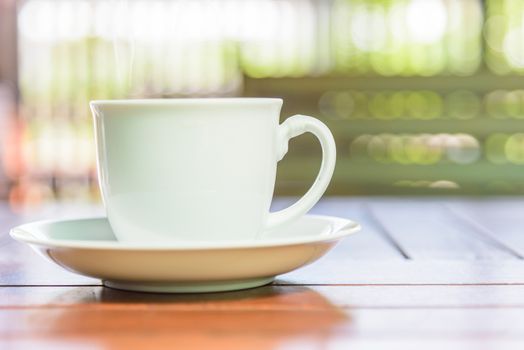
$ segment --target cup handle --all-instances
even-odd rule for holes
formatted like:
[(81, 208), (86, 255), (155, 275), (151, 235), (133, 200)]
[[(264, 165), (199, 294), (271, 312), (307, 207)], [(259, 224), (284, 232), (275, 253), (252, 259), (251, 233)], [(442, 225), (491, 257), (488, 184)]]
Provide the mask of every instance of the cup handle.
[(266, 229), (271, 229), (298, 218), (303, 215), (315, 205), (324, 193), (332, 177), (335, 166), (336, 158), (336, 145), (332, 134), (325, 124), (315, 118), (303, 115), (295, 115), (288, 118), (279, 126), (278, 133), (278, 156), (277, 160), (280, 161), (288, 151), (288, 144), (289, 140), (304, 133), (309, 132), (316, 136), (320, 142), (322, 150), (322, 161), (320, 169), (315, 181), (306, 194), (295, 203), (287, 208), (279, 211), (270, 213), (266, 225)]

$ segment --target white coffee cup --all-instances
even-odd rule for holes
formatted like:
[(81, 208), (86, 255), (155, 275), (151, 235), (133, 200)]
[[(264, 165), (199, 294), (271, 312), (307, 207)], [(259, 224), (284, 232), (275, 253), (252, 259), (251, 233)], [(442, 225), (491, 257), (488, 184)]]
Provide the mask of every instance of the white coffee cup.
[[(335, 165), (336, 151), (334, 139), (328, 128), (317, 119), (300, 115), (292, 116), (279, 126), (279, 116), (283, 100), (270, 98), (212, 98), (208, 99), (170, 99), (94, 101), (90, 103), (95, 121), (99, 183), (108, 219), (119, 241), (153, 243), (168, 241), (196, 241), (253, 240), (260, 236), (262, 232), (298, 218), (311, 209), (324, 193), (331, 179)], [(287, 153), (289, 139), (310, 131), (320, 140), (323, 158), (320, 171), (313, 185), (301, 199), (285, 210), (269, 213), (274, 188), (277, 162)]]

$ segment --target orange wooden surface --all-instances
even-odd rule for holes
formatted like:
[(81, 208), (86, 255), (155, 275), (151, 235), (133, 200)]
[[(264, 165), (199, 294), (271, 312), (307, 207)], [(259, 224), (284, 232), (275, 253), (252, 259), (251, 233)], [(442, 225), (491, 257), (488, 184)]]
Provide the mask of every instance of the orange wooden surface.
[[(524, 217), (518, 213), (524, 201), (500, 199), (480, 202), (476, 200), (335, 198), (322, 201), (314, 210), (318, 213), (344, 216), (360, 221), (364, 227), (363, 232), (342, 242), (335, 250), (315, 264), (279, 277), (273, 285), (244, 291), (195, 295), (164, 295), (118, 291), (102, 287), (99, 281), (74, 275), (44, 261), (26, 247), (7, 238), (7, 226), (42, 217), (86, 216), (101, 213), (100, 208), (59, 206), (21, 218), (2, 206), (0, 213), (0, 348), (41, 349), (128, 349), (135, 348), (230, 349), (524, 349), (524, 264), (518, 250), (524, 240), (518, 236), (518, 227), (524, 227)], [(285, 205), (286, 200), (280, 200), (274, 206)]]

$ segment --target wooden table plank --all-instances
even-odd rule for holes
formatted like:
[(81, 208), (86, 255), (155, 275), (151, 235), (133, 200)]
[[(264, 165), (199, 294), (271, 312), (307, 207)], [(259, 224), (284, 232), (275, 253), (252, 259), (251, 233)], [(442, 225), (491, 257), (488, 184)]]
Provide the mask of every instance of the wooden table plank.
[(273, 334), (262, 334), (258, 336), (254, 333), (230, 335), (232, 334), (165, 334), (109, 334), (70, 336), (64, 336), (58, 339), (52, 337), (27, 335), (22, 338), (13, 338), (0, 343), (8, 349), (70, 350), (129, 349), (170, 349), (174, 348), (187, 349), (246, 350), (274, 349), (283, 350), (375, 350), (379, 349), (398, 350), (463, 350), (467, 349), (476, 350), (515, 350), (524, 348), (524, 340), (520, 337), (513, 337), (502, 335), (493, 335), (486, 337), (481, 335), (466, 337), (460, 336), (448, 337), (436, 336), (430, 337), (425, 334), (419, 337), (415, 331), (403, 337), (395, 336), (374, 336), (368, 337), (348, 336), (333, 334), (328, 336), (316, 334), (290, 337)]
[(283, 286), (275, 285), (241, 291), (223, 293), (191, 294), (178, 295), (128, 292), (101, 287), (82, 286), (78, 287), (8, 287), (0, 288), (0, 310), (19, 309), (82, 307), (94, 308), (100, 310), (132, 309), (193, 311), (206, 310), (242, 310), (246, 311), (265, 310), (320, 310), (334, 308), (362, 309), (415, 308), (427, 309), (435, 308), (519, 308), (524, 310), (524, 285), (394, 285), (384, 286), (369, 285), (347, 286), (342, 285), (326, 286)]
[(374, 216), (383, 224), (385, 228), (411, 259), (449, 259), (469, 260), (490, 259), (499, 261), (519, 258), (510, 252), (494, 244), (476, 231), (474, 227), (459, 222), (456, 217), (451, 214), (443, 201), (405, 199), (407, 200), (393, 200), (381, 199), (368, 202), (369, 207)]
[(404, 258), (401, 252), (385, 238), (380, 229), (368, 214), (362, 204), (358, 199), (349, 201), (347, 198), (327, 198), (322, 200), (311, 210), (311, 214), (338, 216), (356, 221), (361, 224), (362, 230), (358, 233), (347, 239), (342, 241), (330, 254), (330, 258), (335, 259), (342, 256), (352, 260), (403, 260)]
[(524, 200), (517, 198), (500, 198), (496, 199), (456, 200), (449, 203), (450, 208), (470, 222), (471, 225), (475, 225), (484, 233), (500, 241), (515, 250), (522, 256), (524, 256)]
[(318, 284), (493, 284), (524, 283), (524, 262), (520, 260), (494, 261), (423, 260), (391, 261), (360, 261), (339, 258), (331, 259), (327, 256), (316, 263), (284, 275), (279, 276), (276, 283), (313, 285)]

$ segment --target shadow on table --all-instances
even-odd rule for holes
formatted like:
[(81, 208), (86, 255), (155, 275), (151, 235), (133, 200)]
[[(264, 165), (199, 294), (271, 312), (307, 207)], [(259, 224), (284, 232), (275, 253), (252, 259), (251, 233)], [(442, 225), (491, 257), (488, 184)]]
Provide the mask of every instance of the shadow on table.
[(283, 301), (299, 300), (302, 302), (313, 302), (318, 305), (319, 301), (323, 304), (330, 304), (327, 300), (318, 293), (308, 288), (300, 286), (279, 287), (279, 286), (270, 285), (261, 287), (236, 291), (209, 293), (166, 294), (158, 293), (147, 293), (124, 291), (104, 287), (99, 289), (96, 294), (96, 301), (104, 303), (131, 303), (136, 302), (141, 303), (145, 302), (152, 303), (191, 303), (214, 302), (223, 302), (232, 301), (236, 302), (245, 301), (254, 302), (267, 301), (272, 303)]

